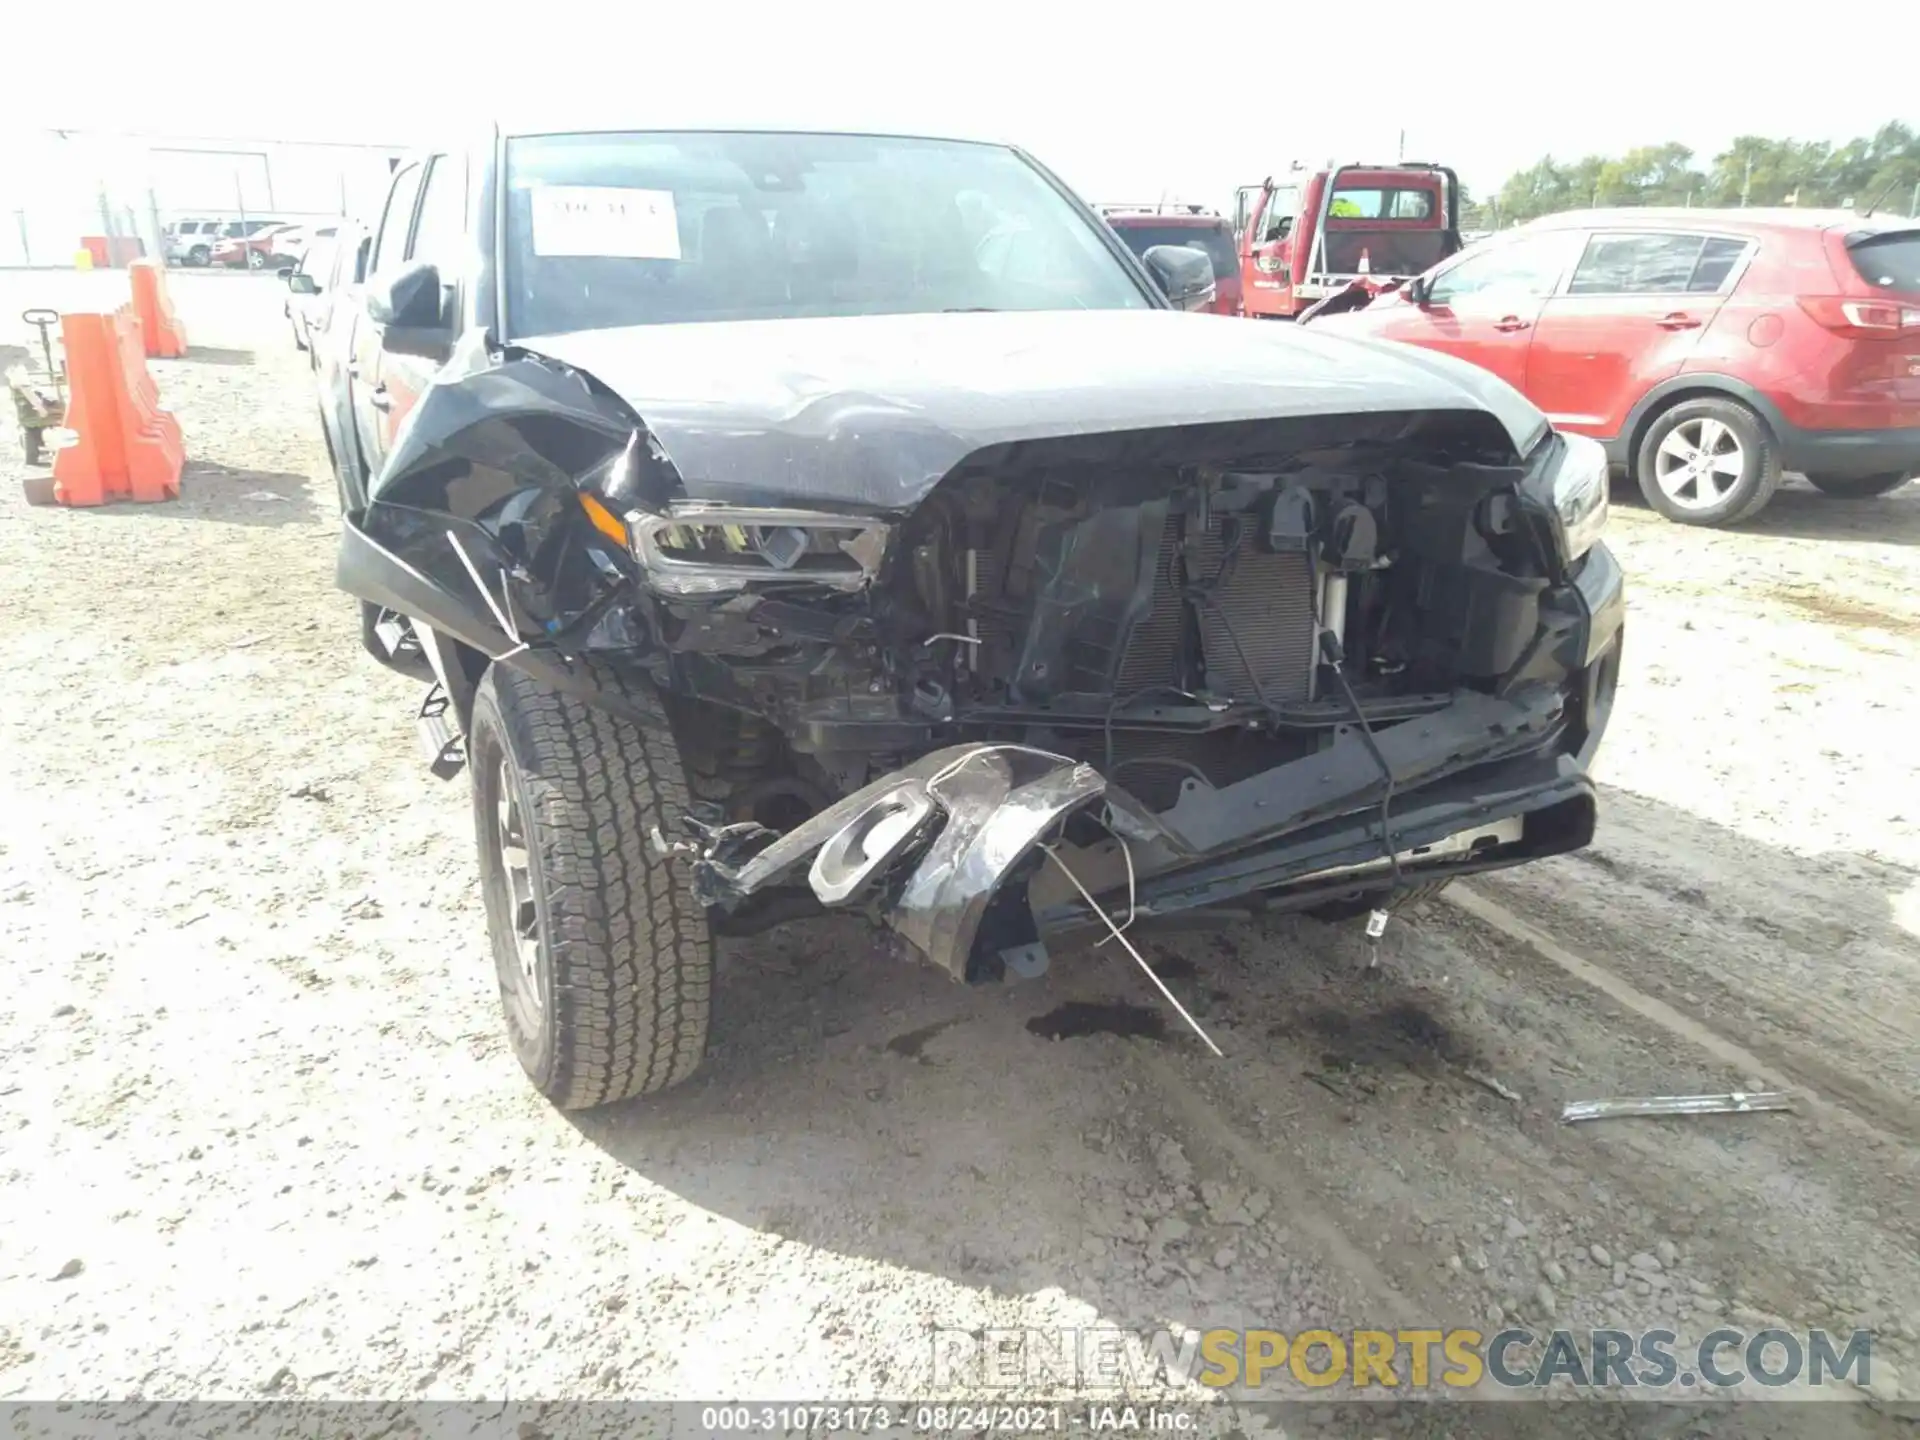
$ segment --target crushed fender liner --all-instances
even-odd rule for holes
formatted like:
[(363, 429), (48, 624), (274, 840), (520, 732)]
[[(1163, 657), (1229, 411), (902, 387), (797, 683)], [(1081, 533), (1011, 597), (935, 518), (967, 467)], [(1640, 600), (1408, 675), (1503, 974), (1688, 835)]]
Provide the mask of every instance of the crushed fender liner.
[(978, 743), (941, 749), (845, 797), (735, 867), (713, 856), (696, 864), (696, 889), (711, 903), (729, 905), (784, 881), (811, 858), (810, 885), (822, 904), (841, 905), (878, 898), (881, 918), (927, 958), (961, 980), (976, 981), (1009, 951), (1019, 951), (1036, 940), (1025, 904), (1011, 905), (1002, 925), (986, 924), (1004, 887), (1036, 854), (1037, 845), (1057, 824), (1106, 793), (1105, 778), (1086, 764), (1023, 745)]

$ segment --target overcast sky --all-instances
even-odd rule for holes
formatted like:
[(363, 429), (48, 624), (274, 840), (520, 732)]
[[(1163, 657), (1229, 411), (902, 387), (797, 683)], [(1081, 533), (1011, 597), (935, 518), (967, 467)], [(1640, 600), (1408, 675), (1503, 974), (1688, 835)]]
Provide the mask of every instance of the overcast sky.
[(1920, 3), (1848, 9), (1835, 39), (1790, 13), (1668, 0), (1609, 0), (1605, 3), (1287, 5), (1276, 0), (1094, 5), (967, 0), (925, 5), (806, 0), (604, 4), (520, 0), (491, 21), (485, 3), (415, 5), (347, 0), (266, 11), (231, 6), (173, 7), (90, 4), (82, 36), (67, 12), (32, 4), (7, 22), (12, 52), (64, 59), (11, 66), (0, 90), (0, 136), (17, 126), (140, 129), (179, 135), (415, 142), (450, 121), (496, 111), (646, 125), (761, 123), (987, 136), (1022, 143), (1093, 201), (1175, 197), (1226, 206), (1234, 188), (1299, 160), (1394, 158), (1404, 128), (1407, 157), (1448, 162), (1480, 193), (1547, 152), (1563, 158), (1679, 139), (1707, 156), (1738, 132), (1842, 140), (1896, 118), (1920, 125), (1920, 89), (1910, 61), (1920, 50)]

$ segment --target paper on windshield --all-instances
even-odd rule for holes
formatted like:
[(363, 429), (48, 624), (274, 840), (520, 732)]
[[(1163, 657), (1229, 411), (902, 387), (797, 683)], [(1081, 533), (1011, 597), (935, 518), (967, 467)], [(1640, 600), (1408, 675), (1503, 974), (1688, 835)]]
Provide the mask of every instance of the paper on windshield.
[(667, 190), (616, 187), (538, 186), (530, 191), (533, 250), (541, 257), (600, 257), (677, 260), (682, 258), (673, 193)]

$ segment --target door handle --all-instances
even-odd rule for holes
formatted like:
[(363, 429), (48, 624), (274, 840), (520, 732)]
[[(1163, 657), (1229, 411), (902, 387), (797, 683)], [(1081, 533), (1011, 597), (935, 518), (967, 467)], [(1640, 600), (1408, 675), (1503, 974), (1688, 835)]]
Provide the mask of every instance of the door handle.
[(388, 389), (383, 383), (373, 388), (369, 398), (370, 403), (375, 409), (383, 411), (391, 410), (392, 398)]
[(1517, 316), (1509, 315), (1495, 322), (1493, 328), (1497, 331), (1510, 333), (1530, 328), (1530, 323)]
[(1657, 323), (1662, 329), (1677, 331), (1699, 328), (1702, 322), (1683, 312), (1675, 312), (1662, 317)]

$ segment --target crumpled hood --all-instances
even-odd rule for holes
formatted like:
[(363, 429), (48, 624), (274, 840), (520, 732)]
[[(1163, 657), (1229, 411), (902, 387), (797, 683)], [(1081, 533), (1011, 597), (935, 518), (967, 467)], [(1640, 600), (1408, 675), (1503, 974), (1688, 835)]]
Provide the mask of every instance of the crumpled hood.
[(1458, 410), (1489, 412), (1523, 456), (1546, 431), (1542, 414), (1505, 382), (1462, 361), (1390, 343), (1310, 332), (1295, 326), (1155, 310), (936, 314), (651, 325), (525, 338), (515, 343), (589, 373), (628, 402), (673, 462), (691, 497), (718, 500), (796, 498), (881, 511), (911, 508), (968, 454), (1006, 442), (1108, 432), (1320, 415)]

